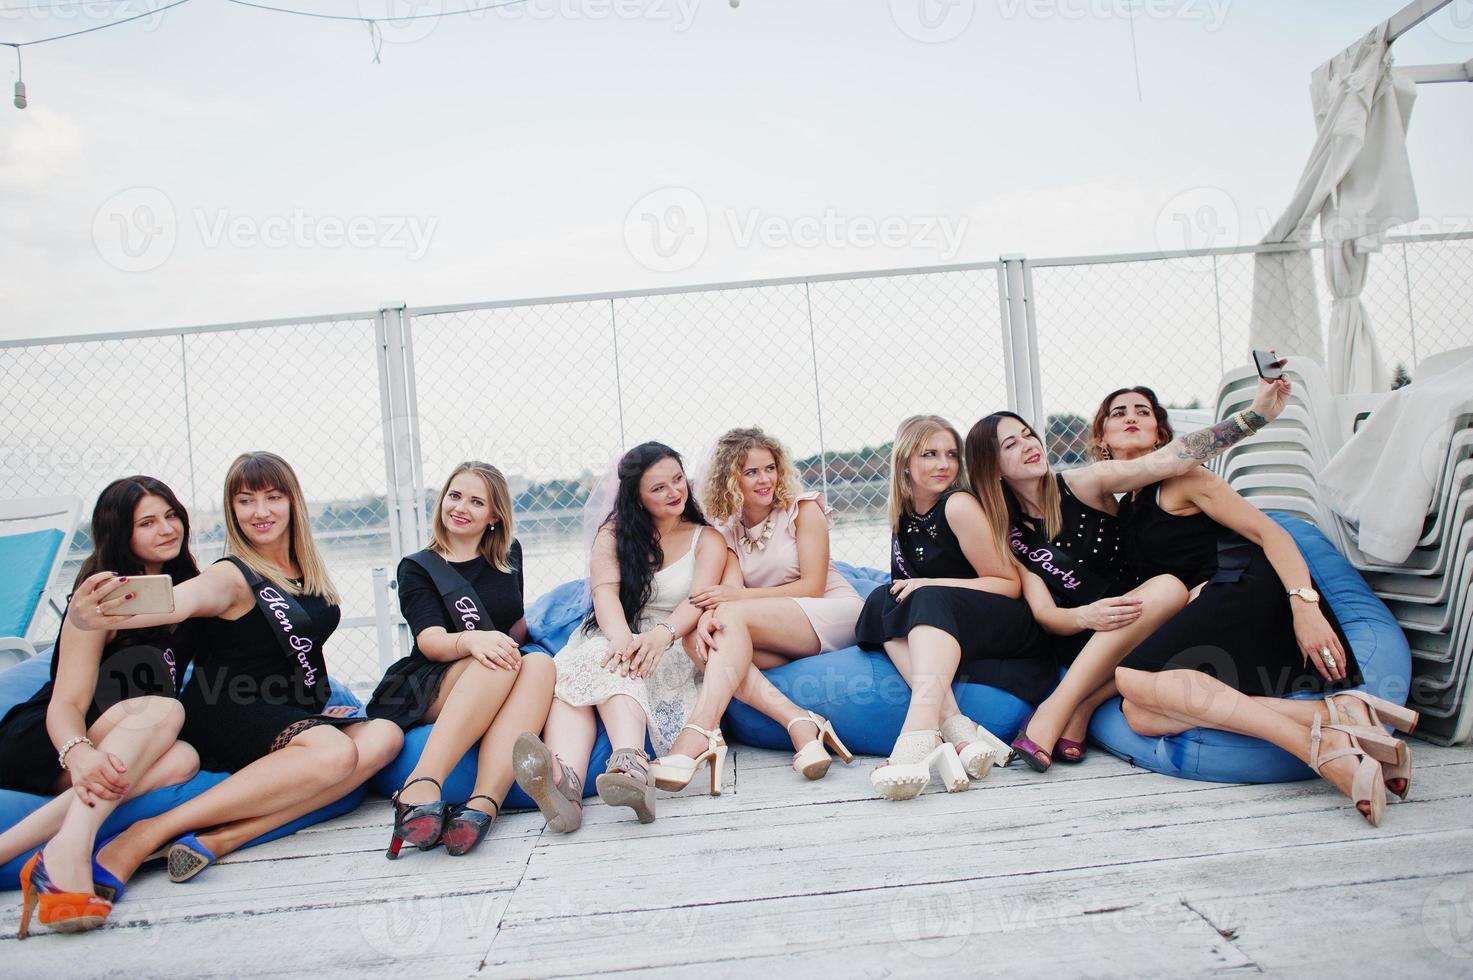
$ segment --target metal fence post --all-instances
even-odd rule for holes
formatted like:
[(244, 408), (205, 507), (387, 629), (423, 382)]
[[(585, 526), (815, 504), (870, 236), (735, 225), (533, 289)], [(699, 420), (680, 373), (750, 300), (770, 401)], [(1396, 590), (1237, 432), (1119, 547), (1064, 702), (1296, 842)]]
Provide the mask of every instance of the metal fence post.
[(1007, 392), (1010, 408), (1027, 418), (1033, 425), (1046, 427), (1041, 390), (1036, 326), (1032, 293), (1032, 281), (1026, 258), (1020, 254), (1000, 256), (999, 283)]
[[(374, 319), (380, 387), (380, 412), (386, 479), (386, 499), (391, 553), (397, 557), (418, 549), (425, 536), (420, 448), (412, 375), (412, 359), (404, 317), (405, 306), (381, 308)], [(381, 581), (375, 571), (375, 615), (381, 662), (393, 662), (406, 646), (403, 626), (387, 598), (390, 587), (386, 571)]]

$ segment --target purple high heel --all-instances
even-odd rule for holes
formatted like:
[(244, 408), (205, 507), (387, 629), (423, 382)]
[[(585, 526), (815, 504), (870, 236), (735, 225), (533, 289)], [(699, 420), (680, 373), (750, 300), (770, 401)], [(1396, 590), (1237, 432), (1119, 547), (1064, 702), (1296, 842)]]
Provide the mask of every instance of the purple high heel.
[(1013, 748), (1028, 766), (1036, 772), (1042, 773), (1048, 770), (1052, 763), (1052, 754), (1027, 737), (1026, 733), (1030, 722), (1034, 718), (1032, 713), (1021, 725), (1017, 736), (1011, 744)]

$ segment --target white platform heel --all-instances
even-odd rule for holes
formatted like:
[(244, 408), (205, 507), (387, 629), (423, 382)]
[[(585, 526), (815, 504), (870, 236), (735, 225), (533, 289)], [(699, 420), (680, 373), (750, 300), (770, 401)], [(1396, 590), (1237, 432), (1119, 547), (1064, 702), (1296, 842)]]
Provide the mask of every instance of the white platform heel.
[(812, 723), (819, 731), (813, 740), (805, 744), (794, 754), (792, 768), (810, 780), (821, 779), (827, 773), (832, 761), (824, 746), (831, 748), (847, 766), (853, 761), (853, 755), (843, 744), (829, 721), (811, 711), (805, 711), (803, 716), (791, 720), (786, 726), (790, 732), (795, 724)]
[(882, 798), (893, 800), (909, 800), (919, 795), (929, 785), (933, 765), (947, 792), (957, 792), (968, 788), (969, 780), (954, 747), (943, 740), (938, 730), (904, 732), (898, 738), (887, 763), (875, 769), (871, 775), (872, 785)]
[(1006, 766), (1013, 754), (1012, 748), (980, 725), (963, 715), (958, 714), (946, 719), (941, 726), (941, 737), (957, 749), (958, 756), (968, 776), (975, 781), (985, 778), (992, 768)]

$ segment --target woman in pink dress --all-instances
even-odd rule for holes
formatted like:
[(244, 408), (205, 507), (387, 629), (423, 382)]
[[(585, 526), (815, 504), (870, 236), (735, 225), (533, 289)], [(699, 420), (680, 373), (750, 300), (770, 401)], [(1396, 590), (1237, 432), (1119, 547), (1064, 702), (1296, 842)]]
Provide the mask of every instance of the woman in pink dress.
[(729, 551), (722, 582), (693, 594), (692, 602), (704, 611), (696, 631), (697, 641), (714, 636), (714, 643), (752, 652), (753, 666), (748, 682), (736, 696), (785, 724), (798, 752), (793, 767), (813, 779), (827, 771), (830, 762), (825, 743), (848, 762), (851, 757), (825, 719), (795, 707), (774, 689), (758, 669), (778, 667), (794, 659), (851, 646), (863, 600), (829, 559), (830, 511), (819, 492), (802, 492), (789, 450), (758, 428), (730, 430), (719, 439), (703, 493), (708, 518), (726, 541)]

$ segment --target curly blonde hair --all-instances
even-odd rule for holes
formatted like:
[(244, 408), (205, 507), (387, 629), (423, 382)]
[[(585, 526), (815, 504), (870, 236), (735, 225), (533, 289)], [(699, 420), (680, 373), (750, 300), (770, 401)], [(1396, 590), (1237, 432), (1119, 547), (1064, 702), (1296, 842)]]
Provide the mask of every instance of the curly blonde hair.
[(742, 510), (743, 498), (739, 478), (748, 453), (754, 449), (764, 449), (771, 453), (777, 465), (777, 482), (773, 496), (773, 509), (786, 509), (792, 506), (801, 490), (800, 481), (790, 453), (783, 444), (756, 427), (729, 430), (720, 437), (715, 447), (702, 494), (706, 515), (714, 522), (724, 522)]

